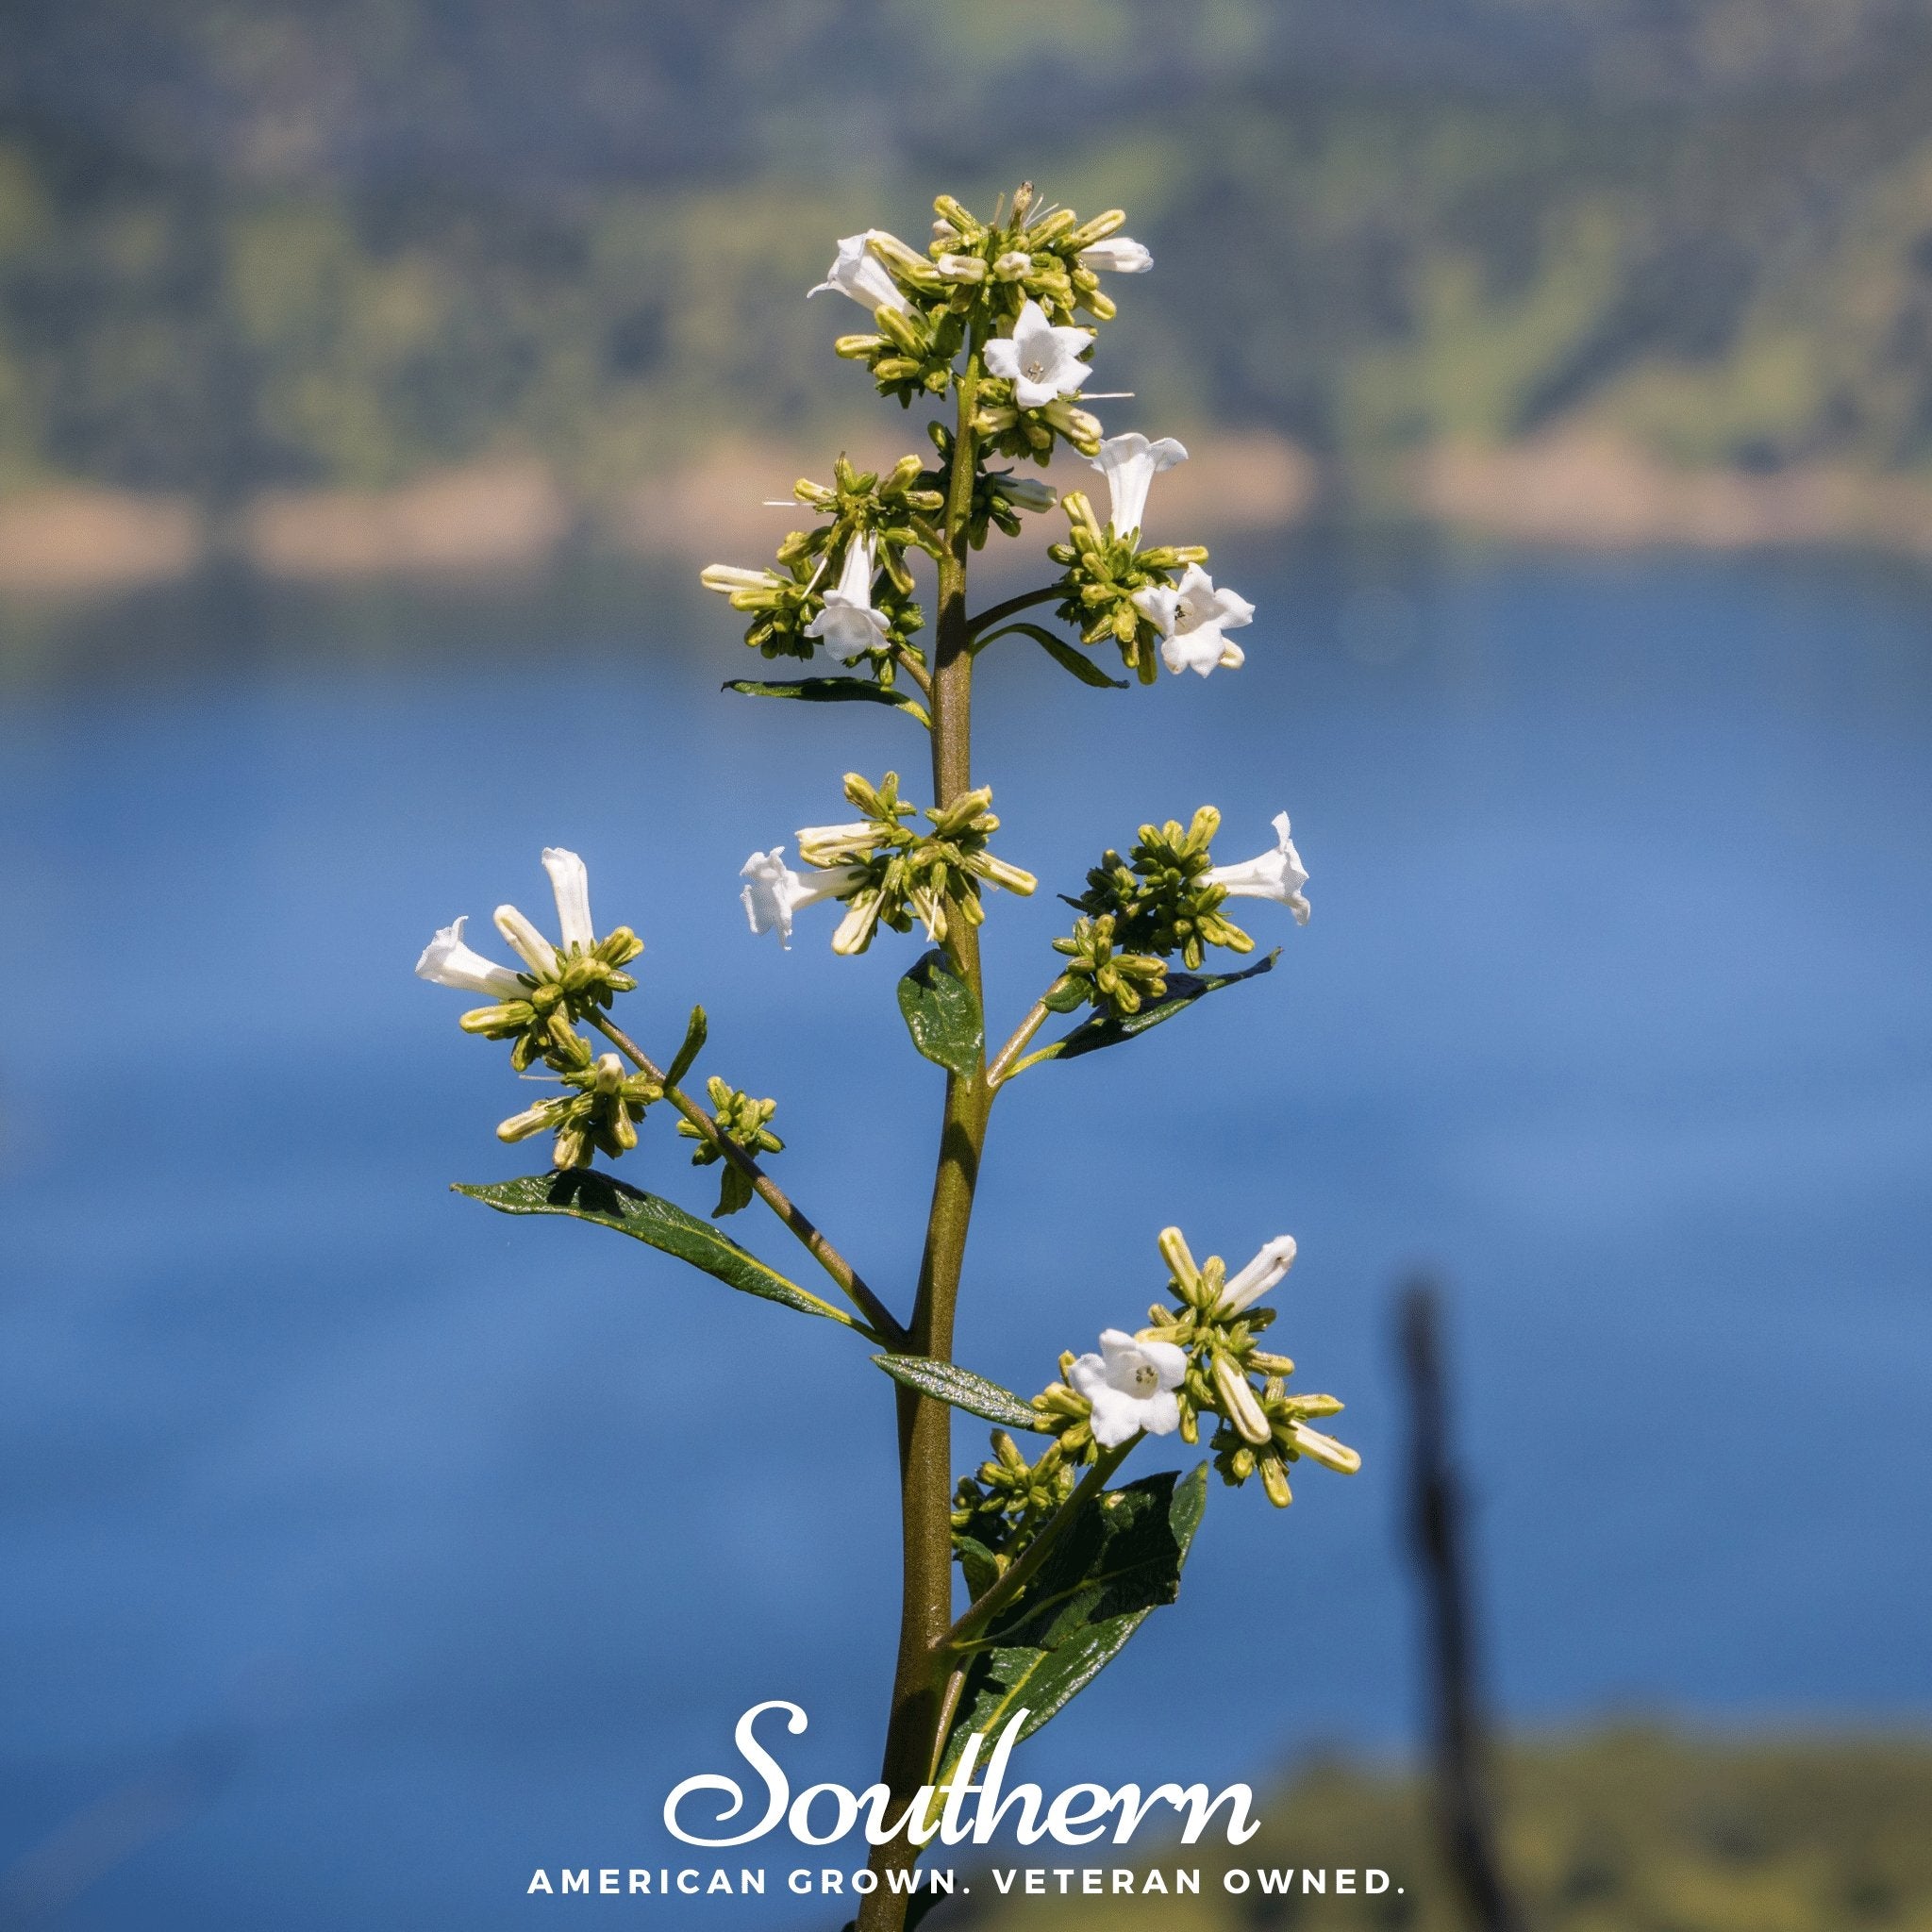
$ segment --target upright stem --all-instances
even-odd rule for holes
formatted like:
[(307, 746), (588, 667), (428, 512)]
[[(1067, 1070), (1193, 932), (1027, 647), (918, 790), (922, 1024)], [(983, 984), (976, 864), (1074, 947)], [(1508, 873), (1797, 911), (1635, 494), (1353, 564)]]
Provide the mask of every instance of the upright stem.
[[(943, 1641), (951, 1624), (952, 1587), (950, 1407), (902, 1385), (898, 1391), (903, 1552), (901, 1634), (881, 1774), (898, 1817), (926, 1781), (946, 1704)], [(969, 517), (977, 454), (972, 425), (981, 367), (979, 335), (974, 334), (958, 387), (958, 406), (945, 511), (946, 550), (939, 562), (939, 594), (931, 689), (933, 781), (936, 804), (943, 806), (971, 789), (971, 638), (966, 603)], [(984, 1139), (990, 1097), (983, 1053), (970, 1074), (947, 1074), (938, 1161), (911, 1330), (911, 1349), (941, 1361), (951, 1359), (956, 1303)], [(873, 1851), (870, 1863), (880, 1882), (858, 1908), (858, 1932), (901, 1932), (910, 1894), (892, 1892), (887, 1874), (914, 1865), (919, 1849), (903, 1834)], [(976, 927), (955, 918), (947, 940), (956, 966), (985, 1010)]]

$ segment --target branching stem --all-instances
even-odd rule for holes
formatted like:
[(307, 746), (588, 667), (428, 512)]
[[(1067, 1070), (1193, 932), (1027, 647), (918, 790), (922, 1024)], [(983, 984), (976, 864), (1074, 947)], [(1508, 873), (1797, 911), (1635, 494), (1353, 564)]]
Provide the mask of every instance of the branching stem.
[[(910, 1345), (911, 1336), (814, 1224), (764, 1172), (754, 1157), (720, 1132), (710, 1112), (677, 1087), (666, 1085), (665, 1097), (725, 1159), (746, 1175), (758, 1194), (827, 1273), (880, 1339), (896, 1351)], [(592, 1015), (592, 1024), (651, 1079), (662, 1083), (663, 1073), (632, 1040), (604, 1015)]]
[(966, 627), (969, 637), (975, 640), (991, 627), (1020, 612), (1043, 603), (1056, 600), (1063, 594), (1058, 586), (1049, 586), (1015, 596), (991, 608), (969, 621)]
[(1062, 974), (1052, 983), (1035, 1003), (988, 1068), (987, 1079), (989, 1088), (995, 1091), (1017, 1071), (1013, 1063), (1043, 1024), (1052, 1010), (1047, 1002), (1069, 985), (1067, 976)]

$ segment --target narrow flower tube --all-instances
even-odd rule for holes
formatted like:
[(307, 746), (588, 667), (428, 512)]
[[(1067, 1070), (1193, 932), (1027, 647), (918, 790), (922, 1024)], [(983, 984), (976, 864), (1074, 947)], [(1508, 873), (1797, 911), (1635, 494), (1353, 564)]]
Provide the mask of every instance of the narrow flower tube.
[(883, 264), (868, 246), (875, 238), (891, 239), (883, 230), (870, 229), (859, 234), (840, 239), (837, 254), (824, 280), (808, 291), (808, 298), (824, 291), (841, 292), (873, 312), (882, 308), (897, 313), (909, 313), (910, 305)]
[(1291, 1266), (1297, 1254), (1297, 1244), (1293, 1237), (1285, 1235), (1270, 1240), (1248, 1264), (1227, 1282), (1216, 1310), (1223, 1315), (1239, 1314), (1277, 1285)]
[(1148, 272), (1153, 266), (1153, 256), (1145, 246), (1129, 237), (1117, 236), (1080, 250), (1077, 258), (1083, 266), (1097, 272), (1134, 274)]
[(1245, 1442), (1258, 1446), (1271, 1441), (1270, 1424), (1244, 1373), (1231, 1358), (1216, 1350), (1212, 1357), (1212, 1379), (1224, 1414)]
[(865, 878), (863, 867), (813, 868), (807, 875), (791, 870), (784, 863), (782, 843), (768, 852), (752, 854), (740, 873), (746, 882), (740, 895), (754, 937), (776, 931), (782, 949), (790, 949), (795, 914), (805, 907), (853, 890)]
[(596, 936), (590, 910), (587, 868), (578, 854), (563, 848), (544, 848), (541, 860), (551, 881), (558, 914), (562, 949), (567, 952), (575, 948), (587, 952), (596, 944)]
[(816, 867), (827, 867), (868, 855), (877, 841), (880, 828), (870, 820), (839, 824), (800, 828), (795, 837), (802, 858)]
[(1118, 539), (1137, 534), (1141, 527), (1147, 496), (1154, 475), (1188, 459), (1188, 452), (1178, 441), (1168, 437), (1153, 441), (1136, 431), (1105, 440), (1091, 461), (1092, 467), (1102, 472), (1109, 486), (1112, 531)]
[(554, 979), (558, 974), (557, 949), (525, 914), (513, 906), (504, 905), (496, 908), (493, 920), (499, 931), (525, 961), (540, 979)]
[(705, 588), (726, 594), (738, 591), (758, 591), (776, 587), (782, 580), (768, 569), (756, 569), (724, 564), (712, 564), (704, 568), (699, 578)]
[(1219, 885), (1231, 896), (1248, 896), (1267, 899), (1289, 908), (1299, 924), (1307, 924), (1311, 908), (1302, 890), (1309, 880), (1291, 836), (1291, 820), (1284, 810), (1272, 820), (1277, 835), (1276, 846), (1252, 859), (1210, 870), (1205, 876), (1208, 882)]
[(852, 956), (863, 952), (869, 944), (875, 929), (883, 903), (882, 895), (874, 891), (860, 893), (851, 901), (848, 912), (836, 930), (832, 941), (833, 952), (841, 956)]
[(419, 958), (415, 970), (418, 976), (433, 983), (506, 1001), (521, 999), (529, 989), (513, 970), (500, 965), (475, 952), (462, 940), (467, 917), (459, 917), (450, 925), (438, 930)]

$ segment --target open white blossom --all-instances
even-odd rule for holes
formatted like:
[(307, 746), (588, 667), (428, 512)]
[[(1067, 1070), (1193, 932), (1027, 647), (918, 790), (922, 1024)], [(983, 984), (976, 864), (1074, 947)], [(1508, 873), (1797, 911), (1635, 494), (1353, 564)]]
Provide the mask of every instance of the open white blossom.
[(1079, 356), (1093, 341), (1093, 332), (1084, 328), (1052, 325), (1038, 302), (1028, 298), (1022, 309), (1010, 337), (989, 340), (984, 350), (985, 366), (992, 375), (1012, 381), (1019, 408), (1041, 408), (1061, 395), (1076, 393), (1092, 372)]
[(1250, 624), (1255, 607), (1229, 589), (1217, 590), (1210, 576), (1196, 564), (1190, 564), (1176, 588), (1150, 587), (1134, 592), (1132, 603), (1162, 633), (1161, 657), (1172, 674), (1191, 669), (1205, 677), (1216, 667), (1238, 668), (1245, 659), (1241, 648), (1225, 638), (1224, 631)]
[(829, 655), (849, 665), (885, 643), (889, 628), (888, 619), (870, 603), (875, 568), (874, 540), (870, 534), (848, 541), (838, 586), (824, 593), (824, 608), (805, 626), (804, 636), (823, 641)]
[(1106, 476), (1110, 494), (1110, 521), (1115, 537), (1124, 538), (1141, 528), (1147, 496), (1154, 475), (1189, 459), (1187, 450), (1178, 441), (1168, 437), (1152, 441), (1140, 432), (1131, 432), (1104, 440), (1090, 463)]
[(475, 952), (462, 939), (467, 917), (458, 917), (448, 926), (439, 929), (419, 958), (415, 970), (418, 976), (433, 983), (503, 1001), (524, 997), (528, 990), (514, 970), (498, 964)]
[(1142, 1430), (1151, 1435), (1166, 1435), (1177, 1429), (1180, 1416), (1174, 1392), (1183, 1379), (1187, 1357), (1175, 1344), (1155, 1341), (1139, 1341), (1123, 1331), (1109, 1328), (1099, 1335), (1101, 1353), (1082, 1355), (1070, 1366), (1070, 1385), (1091, 1404), (1091, 1425), (1095, 1441), (1105, 1448), (1117, 1447)]
[(840, 240), (837, 254), (824, 281), (808, 291), (808, 297), (828, 291), (844, 294), (873, 313), (883, 308), (903, 314), (910, 312), (910, 304), (897, 287), (884, 264), (870, 251), (869, 244), (875, 237), (891, 240), (886, 231), (872, 229)]
[(1214, 1311), (1221, 1317), (1241, 1313), (1276, 1286), (1285, 1276), (1296, 1257), (1297, 1244), (1293, 1237), (1285, 1235), (1269, 1240), (1248, 1264), (1227, 1281)]
[(862, 867), (812, 868), (806, 874), (792, 870), (783, 860), (783, 844), (765, 852), (753, 852), (740, 873), (746, 882), (740, 896), (754, 936), (777, 931), (782, 948), (789, 949), (797, 910), (850, 890), (865, 875)]
[(1144, 273), (1153, 267), (1153, 257), (1145, 245), (1128, 237), (1117, 236), (1080, 251), (1079, 259), (1082, 265), (1096, 272)]
[(1222, 886), (1229, 895), (1270, 899), (1290, 908), (1299, 924), (1307, 924), (1311, 906), (1301, 890), (1309, 881), (1291, 839), (1290, 816), (1284, 810), (1272, 820), (1277, 835), (1276, 846), (1252, 859), (1211, 869), (1206, 875), (1207, 881)]

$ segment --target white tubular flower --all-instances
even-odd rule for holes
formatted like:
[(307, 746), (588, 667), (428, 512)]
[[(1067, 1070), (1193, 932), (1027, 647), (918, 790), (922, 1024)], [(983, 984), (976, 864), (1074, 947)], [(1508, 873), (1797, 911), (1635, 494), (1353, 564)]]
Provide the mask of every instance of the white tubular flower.
[(1091, 1425), (1095, 1441), (1105, 1448), (1118, 1447), (1141, 1431), (1157, 1436), (1174, 1432), (1180, 1422), (1174, 1391), (1180, 1386), (1186, 1368), (1186, 1355), (1175, 1345), (1156, 1341), (1141, 1341), (1115, 1328), (1100, 1333), (1101, 1354), (1087, 1353), (1074, 1360), (1068, 1374), (1072, 1387), (1091, 1404)]
[(1307, 924), (1311, 907), (1301, 890), (1309, 881), (1291, 839), (1290, 816), (1284, 811), (1276, 814), (1272, 822), (1278, 837), (1274, 848), (1244, 862), (1211, 869), (1206, 875), (1208, 882), (1222, 886), (1230, 896), (1249, 896), (1272, 900), (1290, 908), (1298, 924)]
[(567, 952), (574, 947), (589, 952), (597, 942), (590, 909), (587, 869), (579, 855), (565, 848), (544, 848), (541, 860), (551, 881), (558, 915), (562, 949)]
[(557, 949), (525, 914), (508, 904), (497, 907), (492, 923), (540, 979), (552, 980), (558, 975)]
[(824, 608), (805, 628), (804, 635), (823, 641), (829, 655), (849, 665), (885, 643), (889, 627), (888, 619), (871, 604), (871, 589), (875, 571), (874, 540), (870, 534), (848, 541), (839, 584), (824, 594)]
[(1021, 408), (1040, 408), (1062, 395), (1076, 393), (1092, 372), (1078, 357), (1094, 340), (1091, 329), (1051, 325), (1039, 303), (1029, 298), (1022, 308), (1011, 336), (989, 341), (984, 349), (985, 366), (992, 375), (1014, 382), (1016, 402)]
[(902, 314), (910, 313), (910, 306), (881, 261), (870, 252), (869, 243), (876, 237), (891, 239), (885, 230), (870, 229), (859, 234), (840, 239), (837, 255), (824, 281), (808, 291), (808, 297), (828, 291), (842, 293), (873, 313), (884, 308)]
[(879, 838), (879, 826), (870, 820), (839, 824), (800, 828), (795, 835), (801, 857), (814, 866), (830, 867), (869, 855)]
[(1230, 1357), (1216, 1349), (1212, 1356), (1211, 1375), (1222, 1412), (1244, 1441), (1256, 1448), (1264, 1445), (1271, 1440), (1271, 1426), (1244, 1373)]
[(1288, 1273), (1297, 1255), (1297, 1244), (1293, 1237), (1285, 1235), (1270, 1240), (1248, 1264), (1227, 1282), (1214, 1312), (1223, 1317), (1238, 1314), (1274, 1288)]
[(793, 871), (784, 863), (782, 844), (767, 852), (751, 854), (740, 874), (746, 882), (740, 896), (754, 937), (776, 931), (782, 949), (790, 949), (795, 914), (801, 908), (849, 891), (865, 876), (862, 867), (813, 868), (808, 875)]
[(515, 972), (475, 953), (462, 939), (466, 917), (458, 917), (451, 925), (438, 930), (414, 967), (417, 975), (432, 983), (505, 1001), (523, 998), (529, 990)]
[(1134, 592), (1132, 603), (1162, 633), (1161, 657), (1172, 674), (1191, 669), (1204, 677), (1219, 666), (1237, 669), (1245, 660), (1241, 648), (1225, 638), (1225, 630), (1246, 625), (1252, 620), (1254, 606), (1231, 591), (1216, 589), (1210, 576), (1196, 564), (1189, 564), (1178, 586), (1173, 589), (1150, 587)]
[(1082, 265), (1093, 271), (1133, 274), (1148, 272), (1153, 265), (1153, 256), (1144, 245), (1127, 237), (1122, 236), (1107, 240), (1080, 251), (1078, 258)]
[(1141, 528), (1146, 499), (1154, 475), (1189, 459), (1187, 450), (1178, 441), (1168, 437), (1153, 441), (1135, 431), (1102, 441), (1097, 455), (1089, 461), (1107, 477), (1110, 497), (1110, 520), (1115, 537), (1124, 538)]

